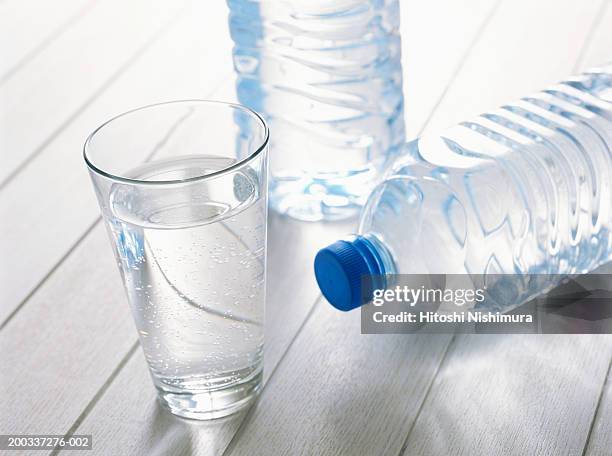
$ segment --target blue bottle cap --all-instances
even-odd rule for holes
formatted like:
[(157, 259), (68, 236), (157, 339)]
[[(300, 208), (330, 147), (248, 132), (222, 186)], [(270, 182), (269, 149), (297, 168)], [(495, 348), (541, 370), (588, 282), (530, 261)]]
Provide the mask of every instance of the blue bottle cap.
[(340, 240), (320, 250), (315, 258), (314, 264), (316, 280), (322, 293), (329, 302), (336, 308), (343, 311), (347, 311), (363, 305), (371, 300), (373, 291), (373, 282), (372, 275), (381, 275), (380, 263), (376, 257), (376, 252), (370, 242), (361, 237), (357, 237), (354, 241)]

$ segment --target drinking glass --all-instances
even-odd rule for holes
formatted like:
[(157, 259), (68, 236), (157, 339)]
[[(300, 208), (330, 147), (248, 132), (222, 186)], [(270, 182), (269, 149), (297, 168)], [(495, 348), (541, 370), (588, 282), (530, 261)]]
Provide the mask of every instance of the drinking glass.
[(210, 101), (188, 100), (151, 105), (122, 114), (105, 123), (92, 133), (85, 143), (84, 155), (123, 280), (143, 350), (162, 403), (176, 415), (197, 419), (217, 418), (235, 412), (251, 401), (260, 387), (262, 375), (264, 324), (267, 196), (267, 151), (269, 135), (267, 125), (258, 114), (242, 106)]

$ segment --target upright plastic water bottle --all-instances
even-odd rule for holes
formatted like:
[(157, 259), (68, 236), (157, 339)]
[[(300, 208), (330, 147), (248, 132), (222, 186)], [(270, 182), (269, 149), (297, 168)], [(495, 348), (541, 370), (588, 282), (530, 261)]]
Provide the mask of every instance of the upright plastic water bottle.
[(233, 55), (239, 102), (262, 114), (269, 123), (271, 132), (270, 178), (270, 205), (275, 210), (303, 220), (339, 219), (353, 215), (359, 211), (390, 160), (389, 156), (398, 151), (405, 140), (404, 132), (399, 7), (399, 0), (228, 0), (230, 11), (230, 29), (234, 45)]
[[(369, 291), (359, 290), (362, 276), (386, 276), (390, 274), (467, 274), (471, 276), (494, 274), (535, 275), (557, 281), (559, 276), (586, 273), (612, 259), (611, 227), (612, 183), (612, 65), (595, 69), (451, 128), (441, 135), (425, 136), (407, 144), (404, 153), (387, 171), (385, 180), (371, 194), (362, 214), (358, 235), (335, 243), (321, 250), (315, 260), (315, 272), (320, 288), (331, 304), (342, 310), (349, 310), (370, 301)], [(513, 298), (512, 305), (519, 305), (539, 292), (557, 284), (540, 279)]]

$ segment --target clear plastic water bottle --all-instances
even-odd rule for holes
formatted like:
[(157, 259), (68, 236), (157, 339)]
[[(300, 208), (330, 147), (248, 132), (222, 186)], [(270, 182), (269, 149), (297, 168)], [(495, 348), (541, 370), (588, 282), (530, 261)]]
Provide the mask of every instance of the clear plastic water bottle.
[(315, 272), (320, 288), (331, 304), (342, 310), (349, 310), (369, 301), (368, 291), (360, 290), (361, 277), (395, 274), (467, 274), (473, 277), (491, 274), (538, 275), (541, 279), (523, 288), (510, 304), (517, 305), (555, 285), (542, 277), (557, 281), (559, 276), (586, 273), (612, 259), (611, 225), (612, 145), (612, 65), (590, 71), (452, 128), (440, 135), (426, 136), (406, 144), (404, 153), (387, 171), (385, 180), (371, 194), (362, 214), (358, 235), (335, 243), (321, 250), (315, 260)]
[(398, 0), (228, 0), (230, 11), (230, 29), (234, 44), (233, 57), (237, 80), (237, 94), (240, 102), (262, 114), (268, 122), (272, 133), (270, 164), (271, 175), (270, 204), (273, 209), (302, 220), (342, 219), (358, 212), (389, 162), (388, 158), (405, 143), (403, 109), (399, 4)]

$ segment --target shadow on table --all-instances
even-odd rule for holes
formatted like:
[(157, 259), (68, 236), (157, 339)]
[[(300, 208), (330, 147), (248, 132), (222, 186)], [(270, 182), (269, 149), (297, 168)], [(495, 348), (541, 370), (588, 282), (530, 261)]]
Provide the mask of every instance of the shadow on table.
[(208, 455), (215, 456), (221, 454), (231, 439), (235, 431), (239, 426), (245, 415), (246, 411), (224, 418), (207, 421), (200, 421), (184, 419), (174, 416), (160, 405), (158, 401), (155, 401), (155, 408), (145, 430), (146, 442), (143, 446), (145, 453), (152, 456), (157, 455)]

